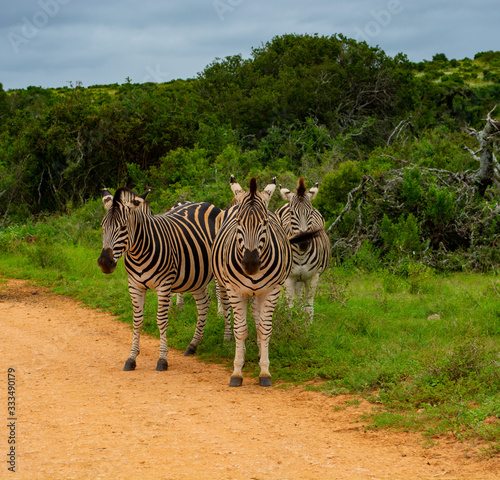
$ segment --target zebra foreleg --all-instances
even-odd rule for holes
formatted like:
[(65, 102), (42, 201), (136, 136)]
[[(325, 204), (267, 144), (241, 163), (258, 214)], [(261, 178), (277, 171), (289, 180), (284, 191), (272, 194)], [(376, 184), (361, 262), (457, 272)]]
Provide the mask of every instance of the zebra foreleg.
[(157, 324), (160, 332), (160, 343), (159, 358), (156, 369), (158, 371), (166, 371), (168, 368), (167, 356), (168, 350), (166, 334), (168, 325), (168, 313), (171, 302), (171, 292), (170, 287), (166, 288), (165, 287), (156, 289), (158, 298)]
[(143, 317), (146, 289), (129, 284), (129, 293), (132, 301), (133, 309), (133, 339), (132, 346), (129, 358), (127, 359), (123, 370), (128, 371), (133, 371), (136, 367), (136, 358), (140, 352), (140, 335), (143, 324)]
[(296, 279), (290, 276), (289, 276), (285, 282), (285, 289), (289, 308), (293, 308), (294, 301), (295, 297), (296, 285), (297, 284)]
[(298, 281), (297, 281), (295, 285), (295, 292), (297, 297), (297, 301), (298, 305), (302, 305), (302, 299), (304, 291), (308, 282)]
[[(225, 317), (225, 312), (223, 304), (221, 298), (221, 290), (219, 284), (217, 280), (215, 280), (215, 289), (218, 307), (218, 315), (222, 317)], [(230, 303), (226, 304), (229, 305), (229, 304)]]
[(313, 319), (314, 311), (314, 298), (315, 294), (319, 281), (320, 273), (315, 273), (308, 282), (305, 283), (305, 305), (304, 309), (307, 313), (309, 318), (309, 323), (311, 323)]
[(272, 317), (280, 292), (280, 287), (278, 286), (264, 298), (260, 299), (261, 308), (260, 309), (260, 318), (257, 330), (257, 334), (261, 343), (259, 364), (261, 369), (259, 377), (259, 384), (262, 386), (272, 386), (271, 375), (269, 371), (269, 367), (270, 363), (269, 358), (269, 343), (272, 331)]
[(245, 360), (245, 350), (246, 352), (245, 342), (248, 335), (247, 318), (247, 313), (248, 297), (240, 297), (234, 293), (231, 294), (231, 303), (233, 311), (234, 321), (235, 353), (234, 366), (229, 385), (234, 387), (241, 386), (243, 381), (242, 370)]
[(191, 355), (195, 353), (198, 345), (202, 343), (204, 332), (205, 326), (210, 304), (210, 297), (207, 292), (206, 287), (199, 290), (192, 293), (197, 305), (198, 314), (198, 318), (195, 333), (193, 337), (184, 354), (186, 356)]
[[(253, 296), (251, 300), (252, 304), (251, 306), (252, 310), (252, 315), (254, 318), (255, 323), (256, 327), (256, 331), (258, 331), (259, 324), (261, 313), (261, 305), (260, 298), (256, 296)], [(260, 360), (261, 352), (261, 340), (259, 336), (257, 334), (257, 342), (259, 353), (259, 358)]]
[(183, 311), (184, 307), (184, 295), (181, 293), (177, 293), (176, 296), (176, 305), (179, 311)]

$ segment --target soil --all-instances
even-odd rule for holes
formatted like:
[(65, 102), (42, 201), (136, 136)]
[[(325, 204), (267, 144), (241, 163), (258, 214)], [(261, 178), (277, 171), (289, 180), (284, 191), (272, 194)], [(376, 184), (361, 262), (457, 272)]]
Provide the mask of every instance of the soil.
[[(143, 335), (136, 371), (128, 372), (121, 370), (130, 350), (132, 335), (130, 325), (121, 323), (109, 314), (93, 310), (20, 280), (7, 280), (0, 284), (0, 316), (2, 339), (0, 350), (2, 377), (2, 452), (9, 452), (9, 434), (13, 433), (15, 442), (15, 473), (9, 470), (4, 456), (0, 468), (0, 478), (27, 479), (296, 479), (500, 479), (500, 459), (481, 456), (481, 448), (446, 437), (434, 439), (431, 447), (419, 434), (369, 430), (360, 418), (374, 406), (361, 399), (345, 396), (331, 398), (302, 387), (260, 387), (256, 378), (246, 377), (241, 388), (229, 388), (230, 369), (219, 365), (207, 364), (171, 349), (168, 355), (169, 369), (165, 372), (155, 372), (159, 340)], [(15, 369), (15, 430), (5, 428), (7, 414), (7, 370)]]

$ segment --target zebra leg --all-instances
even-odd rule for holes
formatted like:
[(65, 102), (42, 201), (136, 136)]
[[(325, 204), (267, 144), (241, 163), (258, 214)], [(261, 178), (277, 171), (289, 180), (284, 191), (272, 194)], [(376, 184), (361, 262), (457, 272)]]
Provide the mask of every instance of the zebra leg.
[(129, 293), (132, 301), (133, 309), (133, 340), (130, 355), (125, 364), (123, 370), (128, 371), (133, 371), (136, 367), (136, 358), (140, 352), (140, 335), (143, 324), (143, 315), (145, 300), (146, 290), (140, 286), (129, 284)]
[(227, 290), (223, 285), (219, 286), (218, 282), (216, 282), (216, 285), (218, 293), (218, 299), (223, 311), (223, 315), (225, 320), (224, 337), (224, 341), (229, 341), (232, 339), (231, 318), (231, 311), (229, 298)]
[(191, 355), (195, 353), (198, 345), (202, 343), (205, 326), (210, 304), (210, 296), (208, 295), (206, 287), (204, 287), (192, 293), (197, 305), (198, 315), (197, 323), (195, 333), (193, 337), (184, 354), (186, 356)]
[[(260, 322), (261, 309), (261, 305), (260, 298), (256, 296), (253, 296), (251, 301), (252, 303), (251, 307), (252, 311), (252, 315), (254, 318), (256, 329), (258, 332), (259, 320)], [(261, 355), (261, 340), (259, 336), (257, 334), (257, 342), (259, 353), (259, 359)]]
[(260, 317), (257, 332), (258, 337), (261, 343), (259, 364), (261, 369), (259, 377), (259, 384), (262, 386), (272, 386), (271, 375), (269, 371), (269, 343), (272, 331), (272, 317), (280, 292), (280, 287), (278, 286), (265, 297), (260, 300)]
[(176, 305), (179, 311), (183, 311), (184, 307), (184, 297), (182, 293), (177, 293), (176, 296)]
[(215, 288), (217, 301), (218, 307), (218, 315), (222, 317), (225, 317), (225, 312), (224, 307), (221, 300), (221, 293), (218, 281), (216, 279), (215, 282)]
[(285, 282), (285, 287), (288, 304), (289, 308), (292, 308), (294, 303), (295, 292), (296, 284), (296, 279), (289, 276)]
[(231, 292), (231, 303), (233, 311), (234, 321), (235, 352), (234, 367), (229, 386), (241, 386), (243, 381), (242, 370), (244, 364), (246, 347), (245, 346), (245, 342), (248, 335), (247, 318), (247, 314), (248, 296), (238, 296), (235, 292)]
[(167, 287), (158, 287), (156, 291), (158, 298), (157, 324), (160, 332), (160, 345), (159, 358), (156, 369), (158, 371), (166, 371), (168, 368), (167, 355), (168, 351), (166, 335), (168, 324), (168, 313), (171, 302), (171, 296), (170, 283)]
[(311, 323), (313, 319), (314, 309), (314, 297), (319, 281), (319, 273), (315, 273), (311, 278), (310, 281), (305, 283), (305, 305), (304, 309), (307, 313), (309, 318), (309, 323)]
[(297, 296), (297, 301), (298, 305), (301, 305), (302, 303), (302, 299), (304, 291), (305, 286), (305, 282), (301, 281), (297, 281), (295, 287), (295, 292)]

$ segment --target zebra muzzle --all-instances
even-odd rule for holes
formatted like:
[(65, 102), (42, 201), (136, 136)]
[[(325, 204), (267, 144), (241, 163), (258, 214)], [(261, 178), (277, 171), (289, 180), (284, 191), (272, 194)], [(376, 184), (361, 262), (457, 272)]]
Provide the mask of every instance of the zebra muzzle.
[(97, 261), (97, 263), (103, 273), (108, 274), (112, 273), (116, 266), (116, 262), (114, 261), (113, 250), (110, 248), (103, 248), (100, 256)]
[(251, 251), (245, 250), (242, 260), (242, 266), (244, 271), (246, 275), (252, 276), (258, 273), (260, 269), (261, 263), (260, 256), (257, 249)]

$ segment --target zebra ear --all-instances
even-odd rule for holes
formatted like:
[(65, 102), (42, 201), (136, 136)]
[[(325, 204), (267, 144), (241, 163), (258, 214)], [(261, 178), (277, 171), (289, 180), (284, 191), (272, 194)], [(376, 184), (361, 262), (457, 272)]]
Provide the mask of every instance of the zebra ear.
[(234, 175), (231, 175), (231, 188), (233, 192), (236, 199), (237, 200), (239, 201), (239, 199), (245, 192), (242, 188), (238, 182), (236, 182)]
[(146, 191), (146, 192), (141, 195), (139, 195), (139, 197), (145, 200), (148, 195), (152, 190), (152, 188), (148, 188)]
[(107, 211), (110, 207), (111, 207), (113, 199), (113, 195), (106, 189), (103, 189), (101, 194), (103, 203)]
[(307, 195), (308, 195), (311, 200), (314, 199), (318, 192), (319, 188), (319, 183), (317, 182), (309, 191)]
[(284, 200), (289, 201), (292, 197), (292, 192), (288, 189), (284, 187), (280, 184), (279, 186), (280, 192), (281, 195)]
[(274, 177), (272, 181), (266, 187), (261, 193), (262, 197), (263, 196), (266, 203), (268, 206), (271, 197), (276, 187), (276, 177)]

